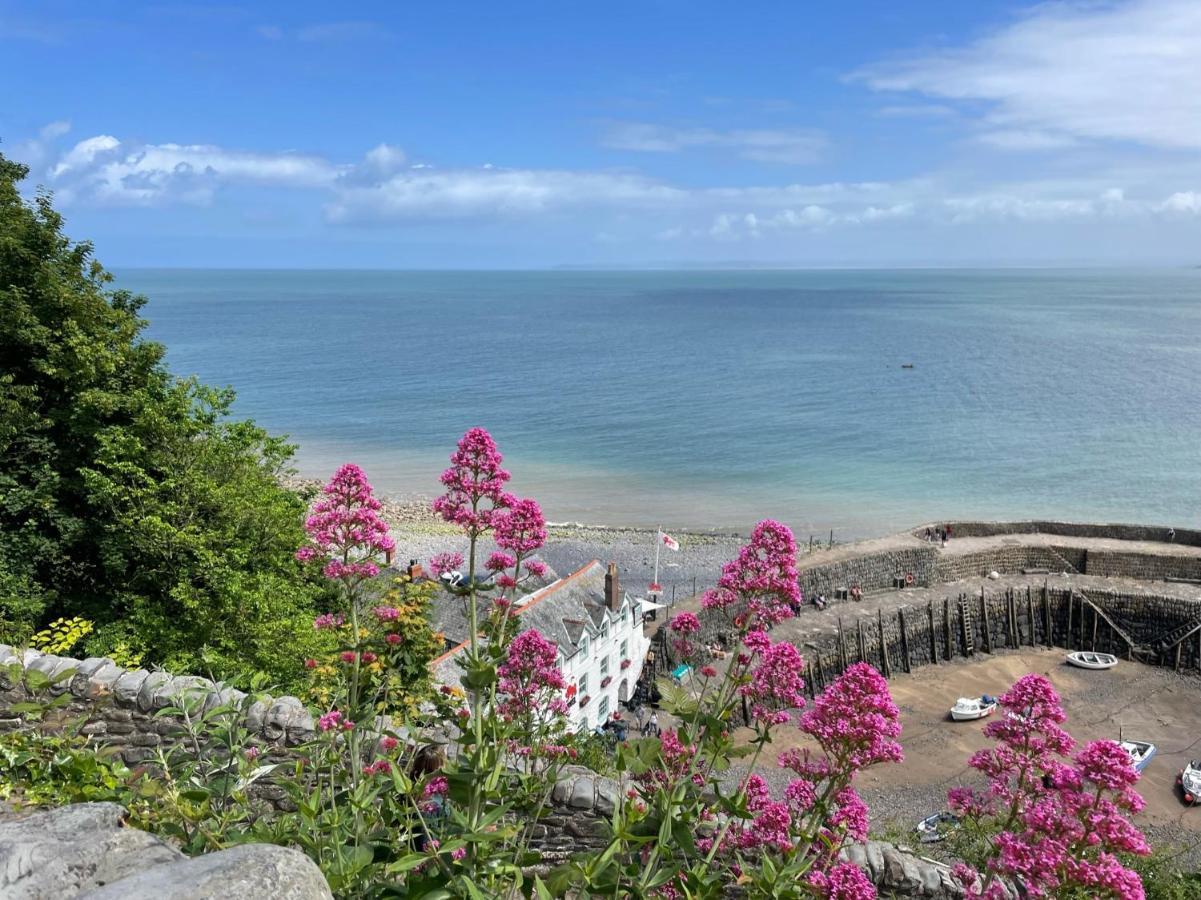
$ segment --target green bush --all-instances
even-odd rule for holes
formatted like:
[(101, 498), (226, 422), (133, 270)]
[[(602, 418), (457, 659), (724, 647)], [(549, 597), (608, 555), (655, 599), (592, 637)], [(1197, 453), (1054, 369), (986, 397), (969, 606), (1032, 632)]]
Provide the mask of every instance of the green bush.
[(82, 646), (89, 654), (119, 653), (180, 671), (206, 671), (240, 681), (261, 670), (287, 689), (299, 685), (299, 660), (322, 649), (309, 623), (324, 589), (291, 556), (301, 540), (305, 500), (279, 483), (289, 473), (294, 447), (250, 422), (230, 419), (233, 392), (174, 377), (164, 365), (162, 346), (142, 339), (144, 299), (109, 287), (112, 278), (92, 257), (91, 245), (69, 240), (47, 194), (27, 203), (17, 189), (28, 170), (0, 156), (0, 511), (0, 642), (20, 643), (53, 619), (83, 616), (97, 626)]

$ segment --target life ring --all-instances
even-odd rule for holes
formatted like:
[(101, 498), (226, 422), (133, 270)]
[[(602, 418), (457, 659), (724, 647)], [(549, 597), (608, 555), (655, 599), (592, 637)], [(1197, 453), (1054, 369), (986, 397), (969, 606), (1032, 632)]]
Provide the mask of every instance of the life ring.
[(915, 580), (913, 573), (907, 573), (905, 576), (905, 582), (906, 586), (912, 586)]

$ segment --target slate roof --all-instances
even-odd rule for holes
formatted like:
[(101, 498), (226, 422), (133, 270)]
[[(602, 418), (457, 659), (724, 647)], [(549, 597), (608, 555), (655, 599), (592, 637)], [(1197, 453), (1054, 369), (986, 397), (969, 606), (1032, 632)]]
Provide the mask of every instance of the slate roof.
[[(605, 583), (606, 567), (594, 559), (576, 571), (518, 599), (516, 606), (523, 630), (534, 628), (557, 645), (564, 659), (570, 659), (578, 650), (581, 637), (585, 634), (594, 637), (607, 616), (619, 615), (610, 612), (605, 604)], [(457, 684), (460, 671), (453, 658), (467, 643), (469, 629), (463, 627), (455, 632), (463, 635), (462, 640), (431, 664), (436, 678), (444, 683)], [(446, 631), (448, 639), (453, 639), (450, 632)]]

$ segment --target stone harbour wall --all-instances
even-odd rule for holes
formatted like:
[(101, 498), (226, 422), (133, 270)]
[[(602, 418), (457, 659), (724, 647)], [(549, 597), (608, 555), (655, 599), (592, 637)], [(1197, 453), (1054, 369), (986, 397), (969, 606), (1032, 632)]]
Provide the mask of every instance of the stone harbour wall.
[[(910, 531), (915, 537), (924, 537), (926, 527), (935, 528), (951, 524), (953, 537), (982, 537), (1011, 534), (1044, 534), (1071, 537), (1109, 538), (1133, 541), (1167, 541), (1170, 528), (1165, 526), (1056, 522), (1044, 520), (1029, 520), (1014, 522), (953, 521), (922, 525)], [(1201, 529), (1175, 529), (1174, 542), (1190, 546), (1201, 546)]]
[(805, 593), (807, 599), (818, 593), (822, 593), (833, 600), (836, 590), (858, 584), (864, 592), (894, 588), (895, 577), (912, 574), (916, 585), (928, 585), (937, 581), (936, 550), (932, 545), (863, 555), (827, 563), (816, 562), (798, 567), (799, 582)]

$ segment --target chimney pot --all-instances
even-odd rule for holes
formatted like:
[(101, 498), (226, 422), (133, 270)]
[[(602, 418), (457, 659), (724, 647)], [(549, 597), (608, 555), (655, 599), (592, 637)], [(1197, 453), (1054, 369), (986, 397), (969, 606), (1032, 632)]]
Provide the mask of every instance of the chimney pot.
[(605, 577), (605, 594), (606, 604), (611, 611), (618, 612), (621, 607), (622, 598), (617, 567), (615, 562), (609, 562)]

